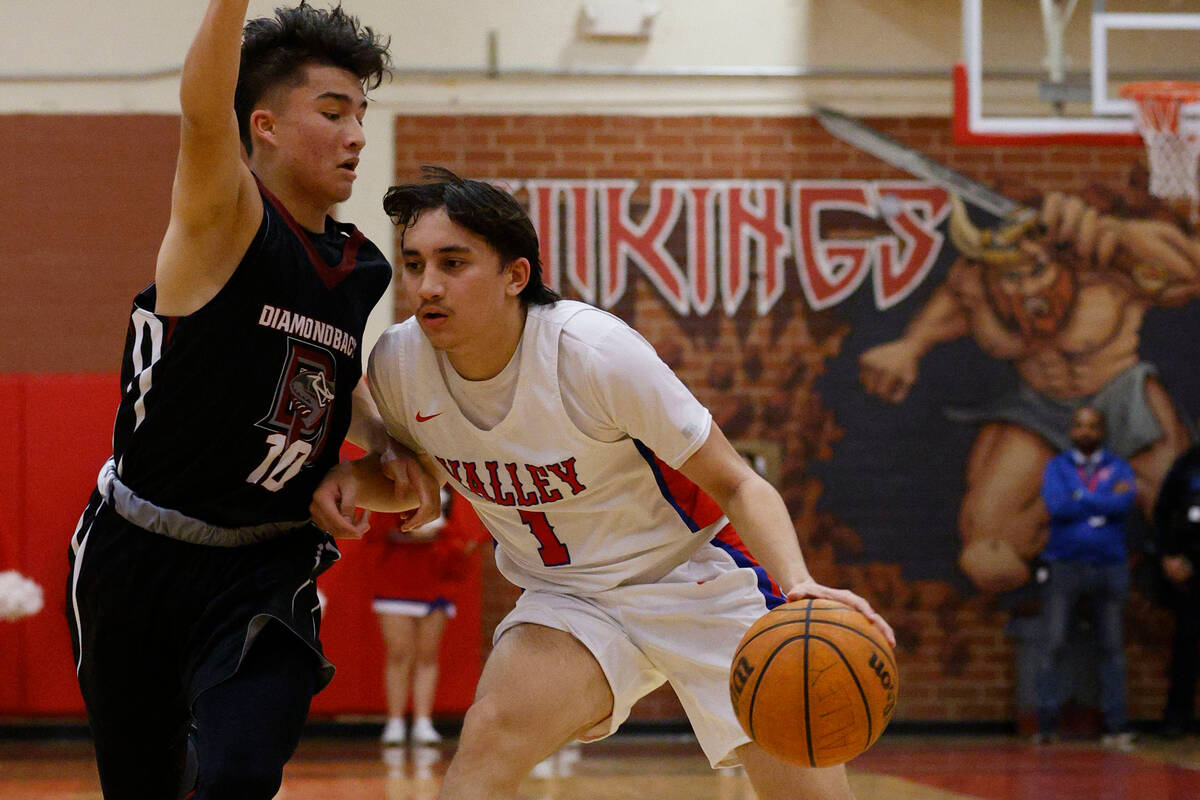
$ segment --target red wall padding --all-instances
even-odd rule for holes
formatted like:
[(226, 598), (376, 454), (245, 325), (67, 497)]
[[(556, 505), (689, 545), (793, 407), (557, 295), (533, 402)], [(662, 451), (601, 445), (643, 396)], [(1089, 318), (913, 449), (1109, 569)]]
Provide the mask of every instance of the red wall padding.
[[(75, 680), (70, 640), (64, 614), (69, 540), (104, 460), (111, 453), (111, 425), (119, 397), (116, 375), (0, 374), (0, 407), (8, 409), (9, 425), (0, 426), (0, 570), (15, 569), (42, 585), (46, 605), (39, 614), (24, 620), (0, 624), (0, 716), (82, 716), (83, 706)], [(343, 559), (318, 581), (329, 602), (322, 633), (328, 655), (339, 668), (333, 683), (314, 702), (313, 715), (378, 714), (385, 708), (382, 684), (383, 651), (366, 580), (359, 580), (364, 556), (357, 542), (343, 543)], [(481, 632), (479, 557), (475, 556), (469, 575), (454, 598), (459, 614), (448, 624), (442, 651), (442, 675), (435, 710), (440, 713), (461, 713), (469, 705), (480, 670)]]
[[(23, 496), (21, 490), (21, 477), (23, 473), (24, 403), (23, 381), (18, 376), (0, 375), (0, 408), (6, 409), (7, 424), (0, 426), (0, 570), (16, 568), (23, 564), (22, 536)], [(0, 688), (0, 711), (20, 708), (25, 694), (25, 672), (21, 657), (24, 653), (24, 632), (30, 623), (22, 621), (14, 623), (0, 622)]]
[(20, 491), (25, 503), (18, 534), (23, 542), (23, 559), (17, 568), (43, 586), (45, 609), (24, 624), (26, 638), (21, 656), (26, 682), (22, 712), (37, 714), (71, 714), (83, 710), (75, 679), (71, 645), (64, 615), (69, 541), (94, 485), (97, 472), (111, 452), (112, 421), (119, 399), (119, 384), (116, 375), (65, 375), (41, 374), (23, 376), (25, 407), (25, 439), (20, 449), (24, 465)]

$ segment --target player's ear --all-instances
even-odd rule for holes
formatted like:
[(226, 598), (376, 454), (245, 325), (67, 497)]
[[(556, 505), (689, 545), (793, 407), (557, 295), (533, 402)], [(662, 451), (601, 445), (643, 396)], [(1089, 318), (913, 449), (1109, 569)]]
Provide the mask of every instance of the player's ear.
[(269, 109), (260, 107), (252, 111), (249, 118), (249, 128), (252, 141), (261, 141), (273, 145), (275, 141), (277, 120), (275, 114)]
[(510, 262), (506, 268), (509, 278), (506, 288), (506, 295), (513, 297), (518, 296), (523, 291), (529, 280), (531, 271), (531, 266), (527, 258), (521, 257)]

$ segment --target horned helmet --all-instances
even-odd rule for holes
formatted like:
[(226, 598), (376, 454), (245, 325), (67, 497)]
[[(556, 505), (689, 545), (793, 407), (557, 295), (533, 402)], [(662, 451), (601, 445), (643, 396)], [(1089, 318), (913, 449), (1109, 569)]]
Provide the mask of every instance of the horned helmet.
[(1025, 336), (1045, 336), (1053, 334), (1062, 328), (1074, 303), (1077, 288), (1075, 272), (1056, 261), (1053, 254), (1037, 240), (1037, 217), (1033, 214), (1024, 214), (993, 229), (979, 228), (971, 221), (961, 197), (951, 193), (950, 238), (961, 257), (984, 266), (983, 281), (988, 302), (1002, 323), (1011, 330)]
[(1035, 230), (1037, 222), (1036, 217), (1030, 214), (1007, 223), (996, 229), (978, 228), (971, 221), (961, 197), (953, 192), (950, 196), (951, 210), (949, 231), (952, 242), (960, 254), (969, 260), (980, 262), (990, 267), (1004, 267), (1027, 261), (1031, 258), (1030, 254), (1019, 247), (1019, 242)]

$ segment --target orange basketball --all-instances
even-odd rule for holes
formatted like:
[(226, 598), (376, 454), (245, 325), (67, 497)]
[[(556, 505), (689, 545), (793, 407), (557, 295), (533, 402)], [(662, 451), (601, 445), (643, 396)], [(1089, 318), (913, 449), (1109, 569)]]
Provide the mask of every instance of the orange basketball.
[(897, 703), (898, 677), (894, 653), (880, 631), (858, 611), (832, 600), (810, 598), (776, 607), (756, 622), (744, 635), (733, 658), (730, 679), (731, 698), (742, 728), (764, 750), (788, 762), (817, 767), (837, 765), (854, 758), (873, 744), (889, 722)]

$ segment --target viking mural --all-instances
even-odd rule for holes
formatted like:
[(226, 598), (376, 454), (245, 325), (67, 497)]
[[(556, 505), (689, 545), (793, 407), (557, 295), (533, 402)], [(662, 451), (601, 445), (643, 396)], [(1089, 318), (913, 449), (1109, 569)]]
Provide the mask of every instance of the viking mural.
[(945, 281), (914, 315), (899, 338), (868, 349), (859, 359), (861, 383), (868, 392), (892, 404), (904, 400), (917, 378), (920, 360), (937, 344), (969, 335), (988, 356), (1013, 363), (1020, 380), (1018, 388), (980, 407), (951, 412), (953, 419), (981, 424), (967, 462), (966, 491), (958, 518), (963, 547), (958, 564), (979, 589), (1004, 592), (1028, 581), (1028, 562), (1046, 543), (1048, 516), (1039, 494), (1042, 471), (1050, 457), (1070, 446), (1066, 435), (1071, 412), (1084, 402), (1102, 409), (1110, 423), (1109, 448), (1131, 462), (1139, 478), (1139, 504), (1148, 514), (1167, 468), (1191, 440), (1191, 427), (1158, 379), (1155, 366), (1139, 355), (1140, 333), (1147, 308), (1182, 304), (1200, 295), (1200, 244), (1169, 222), (1119, 218), (1098, 212), (1078, 199), (1050, 193), (1039, 214), (995, 228), (977, 228), (960, 198), (953, 198), (949, 235), (959, 255)]

